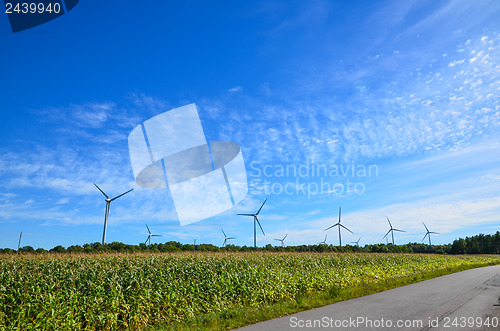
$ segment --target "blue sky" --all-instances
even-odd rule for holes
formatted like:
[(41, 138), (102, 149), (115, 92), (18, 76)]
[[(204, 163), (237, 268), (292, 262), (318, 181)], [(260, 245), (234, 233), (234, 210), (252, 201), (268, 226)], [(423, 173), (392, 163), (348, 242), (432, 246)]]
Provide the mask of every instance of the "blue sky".
[[(356, 234), (343, 233), (343, 242), (380, 243), (388, 228), (386, 215), (396, 227), (408, 231), (396, 234), (396, 243), (419, 242), (426, 232), (421, 222), (440, 234), (432, 237), (435, 244), (449, 243), (457, 238), (500, 230), (500, 132), (499, 82), (500, 1), (179, 1), (175, 2), (151, 1), (143, 5), (88, 0), (80, 2), (71, 12), (43, 25), (13, 35), (6, 14), (0, 15), (1, 68), (0, 205), (0, 247), (16, 248), (19, 232), (23, 231), (23, 245), (48, 248), (101, 241), (105, 203), (102, 195), (93, 185), (94, 181), (112, 197), (132, 188), (136, 190), (112, 203), (106, 240), (135, 244), (146, 241), (146, 224), (165, 241), (223, 243), (221, 228), (240, 245), (253, 244), (253, 225), (250, 219), (235, 214), (256, 211), (265, 197), (269, 198), (259, 217), (267, 236), (258, 236), (258, 245), (274, 244), (288, 232), (287, 245), (320, 243), (328, 233), (327, 243), (338, 244), (337, 230), (323, 231), (335, 222), (342, 205), (343, 223)], [(157, 114), (196, 102), (207, 140), (229, 140), (241, 145), (250, 187), (249, 194), (237, 207), (203, 221), (180, 227), (170, 196), (163, 190), (147, 190), (135, 184), (129, 157), (127, 137), (134, 127)], [(278, 170), (300, 168), (317, 166), (339, 171), (317, 176), (283, 175)]]

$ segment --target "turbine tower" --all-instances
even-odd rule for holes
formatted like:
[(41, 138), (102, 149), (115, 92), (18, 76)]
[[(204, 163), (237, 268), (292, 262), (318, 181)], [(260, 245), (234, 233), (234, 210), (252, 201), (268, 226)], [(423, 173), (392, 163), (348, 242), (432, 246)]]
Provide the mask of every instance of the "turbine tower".
[(147, 228), (149, 235), (148, 233), (148, 238), (146, 239), (145, 244), (149, 241), (149, 245), (151, 245), (151, 237), (163, 236), (164, 235), (152, 234), (147, 224), (145, 224)]
[(284, 241), (288, 235), (287, 233), (282, 239), (275, 239), (273, 240), (280, 241), (282, 243), (282, 247), (285, 247), (284, 242)]
[(105, 216), (103, 233), (102, 244), (103, 245), (105, 244), (106, 236), (107, 222), (109, 213), (110, 205), (111, 202), (128, 193), (134, 190), (132, 189), (128, 190), (128, 191), (117, 196), (113, 198), (109, 198), (99, 186), (94, 183), (94, 184), (99, 190), (106, 198), (105, 200), (106, 202), (106, 207)]
[(257, 217), (267, 200), (267, 197), (259, 209), (255, 214), (238, 214), (236, 215), (248, 216), (252, 216), (254, 219), (254, 247), (258, 247), (256, 245), (256, 224), (258, 224), (264, 236), (265, 236), (265, 234), (259, 221)]
[(394, 231), (403, 232), (407, 232), (399, 229), (393, 228), (391, 223), (388, 217), (386, 216), (387, 219), (390, 226), (390, 229), (383, 238), (386, 238), (389, 233), (391, 233), (392, 237), (392, 242), (394, 246)]
[(343, 246), (341, 244), (341, 227), (350, 232), (354, 234), (353, 232), (343, 225), (341, 223), (341, 207), (339, 207), (339, 219), (338, 223), (335, 224), (331, 226), (324, 230), (325, 231), (326, 231), (336, 226), (338, 226), (339, 236), (339, 246)]
[(223, 230), (222, 228), (221, 230), (225, 238), (222, 247), (223, 245), (223, 247), (227, 245), (227, 241), (230, 240), (237, 239), (234, 237), (227, 237), (227, 236)]
[(422, 242), (426, 239), (424, 238), (428, 236), (429, 241), (429, 245), (433, 245), (431, 243), (431, 236), (429, 235), (434, 234), (440, 234), (436, 232), (430, 232), (428, 228), (427, 227), (424, 222), (422, 222), (426, 230), (427, 231), (422, 240)]
[(18, 245), (17, 253), (19, 254), (20, 250), (21, 239), (22, 237), (22, 231), (20, 234)]

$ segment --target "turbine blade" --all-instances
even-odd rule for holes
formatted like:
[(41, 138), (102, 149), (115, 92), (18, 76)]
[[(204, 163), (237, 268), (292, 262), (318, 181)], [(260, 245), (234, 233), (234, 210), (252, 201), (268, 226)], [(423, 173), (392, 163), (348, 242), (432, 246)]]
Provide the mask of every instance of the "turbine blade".
[(429, 234), (427, 233), (426, 233), (421, 241), (423, 242), (427, 236)]
[(386, 238), (388, 234), (393, 230), (391, 228), (385, 235), (383, 238), (384, 240)]
[(428, 232), (431, 234), (438, 234), (440, 233), (434, 232)]
[(280, 241), (281, 241), (281, 239), (275, 239), (273, 240)]
[(222, 232), (225, 237), (227, 237), (224, 231), (223, 230), (222, 228), (221, 230)]
[(98, 185), (94, 183), (94, 184), (104, 196), (108, 199), (110, 198), (104, 193), (104, 192)]
[(229, 237), (226, 239), (231, 240), (236, 239), (236, 237)]
[(150, 236), (162, 236), (164, 235), (153, 234)]
[(339, 207), (339, 222), (338, 223), (342, 222), (341, 221), (341, 207)]
[(283, 239), (284, 241), (288, 235), (287, 233)]
[(253, 214), (238, 214), (236, 215), (249, 216), (256, 216)]
[(147, 229), (149, 234), (151, 234), (151, 232), (147, 224), (146, 225)]
[(427, 227), (424, 222), (422, 222), (424, 226), (425, 227), (427, 232), (429, 232), (428, 228)]
[(268, 198), (267, 197), (255, 215), (258, 215), (261, 210), (266, 202)]
[(387, 219), (391, 229), (392, 229), (392, 225), (387, 215), (386, 217)]
[(135, 189), (131, 189), (127, 191), (128, 192), (123, 193), (118, 196), (114, 197), (116, 198), (111, 199), (111, 201), (115, 200), (124, 195), (134, 190)]
[(324, 230), (325, 231), (326, 231), (338, 225), (338, 223), (337, 223), (333, 225)]
[(398, 229), (395, 229), (395, 228), (391, 230), (401, 232), (406, 232), (406, 231)]
[(340, 226), (353, 234), (354, 234), (351, 230), (339, 223), (339, 227)]
[(257, 217), (255, 215), (255, 220), (256, 220), (264, 236), (265, 236), (265, 234), (261, 225)]

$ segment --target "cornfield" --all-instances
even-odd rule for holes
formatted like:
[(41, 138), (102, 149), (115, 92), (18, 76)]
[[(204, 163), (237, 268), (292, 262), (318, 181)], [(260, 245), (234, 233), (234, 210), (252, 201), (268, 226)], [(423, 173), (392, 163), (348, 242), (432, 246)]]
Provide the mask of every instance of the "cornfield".
[(171, 254), (127, 255), (13, 256), (0, 258), (0, 329), (100, 330), (111, 329), (140, 329), (152, 325), (162, 325), (191, 319), (197, 314), (220, 311), (230, 308), (257, 306), (294, 298), (299, 295), (329, 290), (334, 287), (343, 288), (390, 278), (407, 276), (433, 270), (462, 265), (497, 261), (498, 258), (483, 256), (450, 256), (395, 254), (338, 254), (278, 253), (239, 253), (235, 254)]

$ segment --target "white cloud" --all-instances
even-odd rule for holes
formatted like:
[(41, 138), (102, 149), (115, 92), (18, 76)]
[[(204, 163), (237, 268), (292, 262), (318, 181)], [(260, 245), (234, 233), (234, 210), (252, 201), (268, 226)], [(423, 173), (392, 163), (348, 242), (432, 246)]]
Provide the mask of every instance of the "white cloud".
[(235, 86), (237, 87), (233, 87), (229, 89), (228, 88), (228, 92), (232, 93), (241, 92), (243, 90), (241, 86)]
[[(500, 198), (486, 198), (488, 199), (468, 200), (463, 200), (439, 203), (430, 201), (424, 201), (391, 205), (379, 208), (345, 214), (343, 218), (348, 221), (347, 226), (356, 233), (373, 235), (383, 232), (387, 226), (386, 215), (390, 218), (394, 227), (408, 231), (410, 233), (421, 232), (423, 221), (436, 232), (445, 233), (477, 225), (498, 222), (500, 209)], [(319, 222), (326, 226), (330, 223), (326, 220)]]

